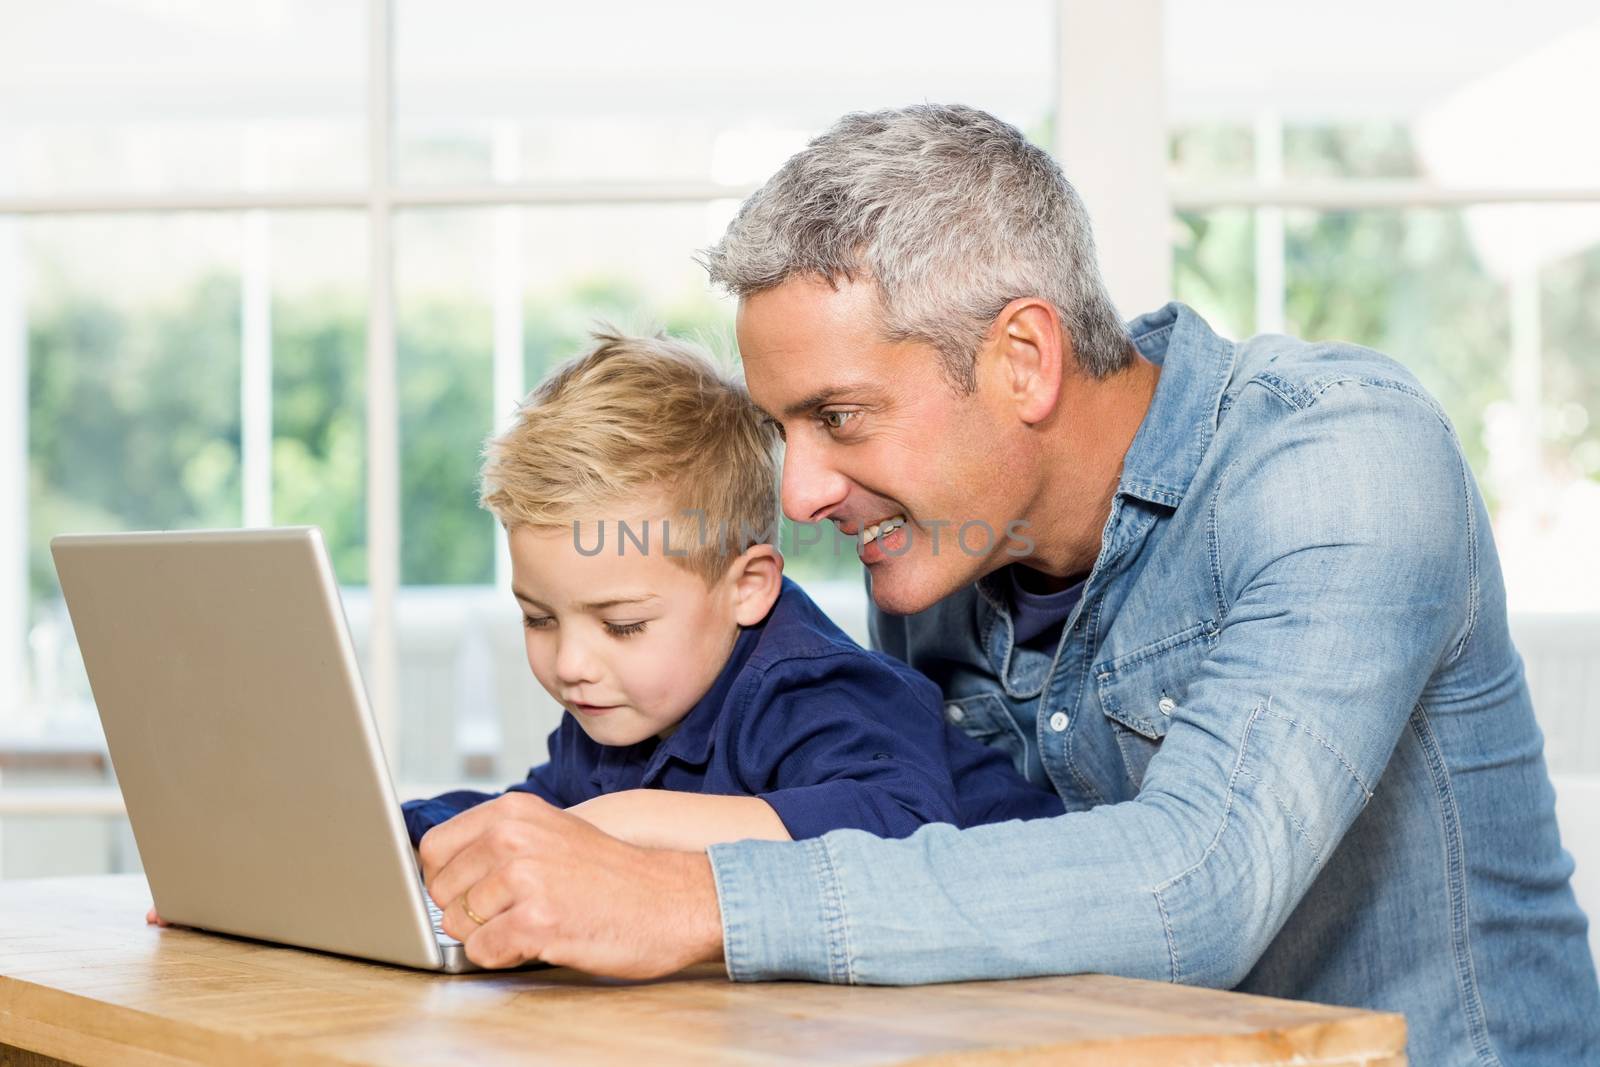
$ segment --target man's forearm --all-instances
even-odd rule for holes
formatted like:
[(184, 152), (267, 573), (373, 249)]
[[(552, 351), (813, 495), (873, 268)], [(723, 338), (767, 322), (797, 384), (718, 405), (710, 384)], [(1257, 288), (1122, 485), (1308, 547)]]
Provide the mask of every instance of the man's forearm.
[(724, 959), (724, 938), (722, 917), (714, 872), (707, 853), (703, 851), (682, 852), (683, 871), (681, 876), (682, 898), (677, 909), (682, 928), (682, 936), (686, 958), (685, 966), (696, 963), (721, 963)]
[(673, 791), (637, 789), (605, 795), (573, 807), (568, 811), (611, 835), (639, 846), (700, 852), (711, 845), (741, 840), (790, 841), (788, 830), (769, 804), (759, 798), (697, 794)]

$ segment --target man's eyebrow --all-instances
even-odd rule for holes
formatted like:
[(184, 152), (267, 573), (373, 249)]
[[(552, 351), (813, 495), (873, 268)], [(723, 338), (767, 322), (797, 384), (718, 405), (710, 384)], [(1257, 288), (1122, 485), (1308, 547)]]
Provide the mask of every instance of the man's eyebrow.
[(784, 411), (785, 418), (792, 418), (812, 411), (826, 404), (847, 396), (859, 399), (863, 397), (870, 401), (878, 399), (876, 392), (868, 387), (860, 386), (851, 387), (841, 386), (829, 386), (814, 392), (787, 406)]

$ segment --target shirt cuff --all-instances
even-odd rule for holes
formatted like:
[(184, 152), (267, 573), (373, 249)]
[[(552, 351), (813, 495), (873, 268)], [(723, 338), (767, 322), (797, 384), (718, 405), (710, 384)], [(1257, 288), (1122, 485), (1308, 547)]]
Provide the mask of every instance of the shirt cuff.
[(725, 962), (729, 977), (736, 982), (793, 979), (842, 983), (853, 981), (842, 893), (831, 852), (822, 837), (792, 842), (744, 841), (711, 846), (708, 850), (722, 916)]

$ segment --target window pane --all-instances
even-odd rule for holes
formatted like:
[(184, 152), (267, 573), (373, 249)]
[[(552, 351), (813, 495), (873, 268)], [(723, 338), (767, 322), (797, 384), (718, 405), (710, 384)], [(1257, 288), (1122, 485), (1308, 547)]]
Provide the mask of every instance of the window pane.
[(488, 210), (410, 212), (399, 217), (396, 224), (396, 296), (401, 495), (401, 582), (408, 585), (488, 584), (494, 577), (493, 522), (476, 505), (478, 453), (492, 420), (493, 360), (492, 310), (487, 282), (491, 255)]
[(1201, 122), (1172, 128), (1169, 138), (1169, 176), (1176, 180), (1204, 181), (1213, 180), (1247, 180), (1255, 174), (1255, 145), (1253, 132), (1248, 125), (1225, 122)]
[[(1492, 404), (1506, 397), (1510, 336), (1506, 288), (1481, 261), (1460, 210), (1421, 211), (1289, 212), (1286, 219), (1285, 260), (1285, 310), (1289, 333), (1308, 339), (1337, 339), (1374, 347), (1405, 364), (1445, 407), (1479, 476), (1488, 474), (1487, 412)], [(1494, 496), (1507, 488), (1487, 480), (1484, 488)]]
[(140, 0), (59, 0), (45, 4), (6, 0), (0, 11), (0, 195), (353, 185), (365, 181), (366, 5), (358, 0), (281, 0), (268, 4), (174, 4)]
[(1540, 267), (1539, 279), (1543, 329), (1543, 354), (1542, 395), (1547, 425), (1545, 440), (1548, 462), (1565, 477), (1600, 484), (1600, 227), (1594, 226), (1596, 210), (1583, 209), (1591, 225), (1586, 227), (1589, 246), (1555, 258)]
[(1192, 306), (1223, 336), (1241, 338), (1255, 332), (1255, 217), (1249, 209), (1226, 209), (1206, 212), (1179, 212), (1175, 219), (1173, 257), (1175, 298)]
[(719, 1), (687, 7), (627, 0), (578, 5), (533, 5), (500, 0), (402, 0), (397, 6), (397, 168), (403, 182), (539, 179), (657, 179), (759, 182), (818, 131), (848, 111), (932, 101), (958, 101), (990, 109), (1038, 139), (1047, 140), (1054, 93), (1055, 6), (1045, 0), (1004, 0), (986, 6), (983, 19), (1008, 26), (1004, 47), (973, 47), (971, 9), (955, 0), (863, 4), (827, 0), (792, 9)]
[[(0, 736), (65, 737), (98, 746), (99, 728), (48, 548), (50, 537), (65, 532), (237, 526), (245, 522), (247, 429), (256, 419), (265, 430), (258, 495), (271, 508), (254, 521), (322, 525), (338, 575), (345, 582), (364, 580), (364, 448), (361, 376), (365, 310), (363, 216), (320, 212), (306, 215), (215, 214), (37, 219), (22, 222), (16, 250), (27, 282), (24, 310), (27, 355), (28, 573), (25, 689), (19, 712), (0, 718)], [(272, 396), (242, 404), (241, 351), (248, 348), (272, 364)]]
[(366, 439), (365, 402), (367, 287), (366, 218), (355, 212), (269, 215), (272, 256), (271, 358), (272, 384), (271, 518), (274, 525), (313, 525), (320, 526), (336, 576), (344, 586), (366, 584)]
[[(1591, 564), (1595, 545), (1600, 543), (1600, 298), (1600, 205), (1524, 208), (1517, 219), (1524, 253), (1540, 233), (1553, 240), (1543, 255), (1533, 256), (1515, 285), (1537, 300), (1537, 350), (1541, 359), (1521, 378), (1517, 403), (1504, 415), (1508, 424), (1522, 431), (1516, 456), (1526, 456), (1526, 490), (1514, 510), (1507, 506), (1498, 518), (1497, 531), (1504, 551), (1516, 560), (1513, 574), (1526, 604), (1543, 609), (1600, 611), (1600, 568)], [(1600, 773), (1600, 761), (1589, 768)]]
[(1385, 121), (1351, 122), (1327, 121), (1286, 123), (1282, 132), (1282, 172), (1285, 180), (1411, 179), (1428, 177), (1410, 129), (1405, 123)]
[[(1257, 160), (1264, 174), (1292, 179), (1420, 179), (1447, 187), (1600, 185), (1600, 153), (1591, 137), (1573, 136), (1592, 125), (1592, 101), (1600, 96), (1600, 23), (1590, 0), (1539, 0), (1511, 5), (1480, 2), (1453, 5), (1357, 0), (1335, 6), (1306, 0), (1243, 0), (1232, 3), (1173, 3), (1165, 6), (1167, 115), (1179, 134), (1174, 150), (1175, 177), (1188, 178), (1249, 177), (1240, 160), (1241, 139), (1252, 134), (1259, 148), (1281, 158)], [(1226, 169), (1205, 164), (1218, 159), (1233, 161)]]
[[(0, 816), (0, 878), (60, 877), (118, 873), (136, 873), (143, 870), (133, 835), (125, 816), (46, 814)], [(108, 770), (104, 773), (38, 772), (0, 768), (8, 787), (35, 789), (44, 786), (67, 788), (115, 787)], [(8, 762), (17, 763), (26, 760), (27, 756), (15, 755)]]

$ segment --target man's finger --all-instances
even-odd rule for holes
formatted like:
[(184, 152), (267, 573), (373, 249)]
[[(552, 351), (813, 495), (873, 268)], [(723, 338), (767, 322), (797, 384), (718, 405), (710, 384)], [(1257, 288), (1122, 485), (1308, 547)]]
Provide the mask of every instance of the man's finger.
[(464, 950), (469, 960), (481, 967), (492, 969), (513, 967), (538, 958), (552, 931), (549, 924), (536, 920), (537, 909), (526, 904), (520, 904), (515, 907), (502, 911), (474, 932), (464, 942)]
[(542, 850), (540, 842), (547, 837), (536, 821), (508, 817), (483, 826), (479, 834), (464, 844), (426, 883), (430, 894), (441, 909), (446, 909), (465, 891), (517, 857), (537, 854)]
[(441, 904), (443, 915), (441, 926), (446, 933), (464, 943), (483, 926), (516, 903), (516, 898), (506, 878), (503, 867), (469, 886), (446, 905)]
[(532, 793), (513, 791), (469, 809), (428, 830), (419, 843), (418, 850), (424, 881), (431, 885), (435, 875), (469, 844), (479, 838), (489, 827), (507, 819), (537, 820), (559, 810)]

